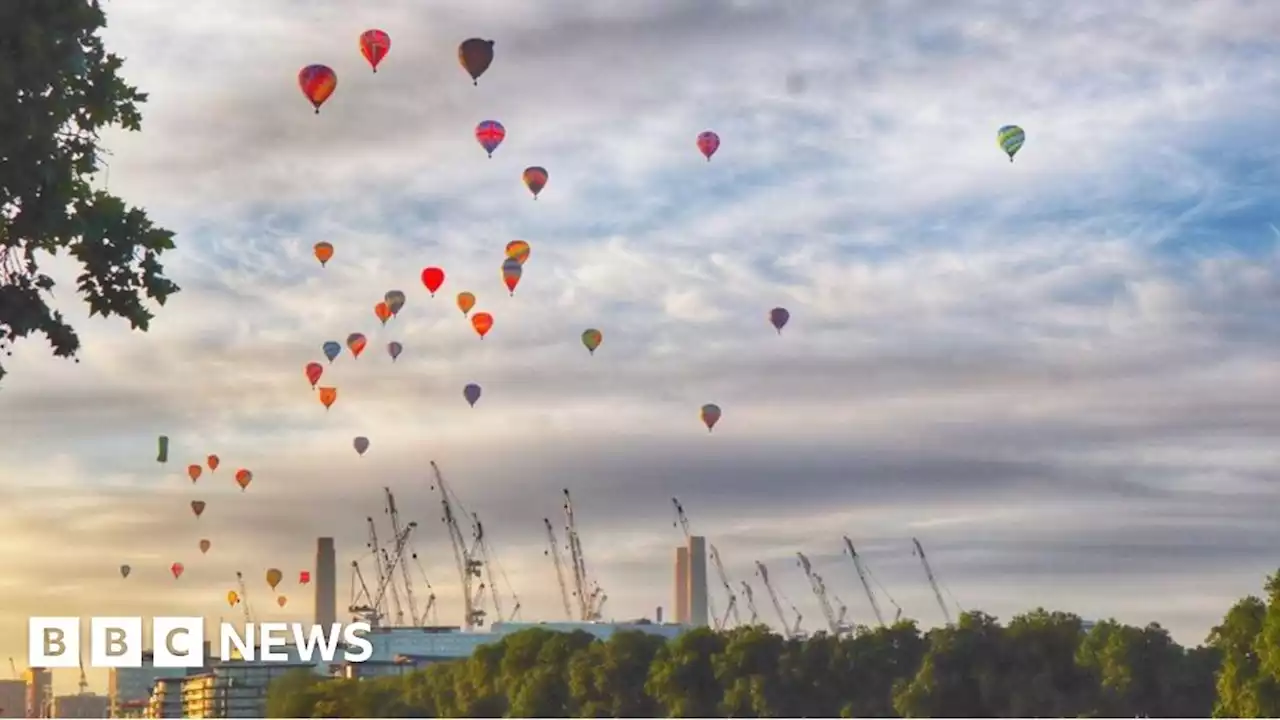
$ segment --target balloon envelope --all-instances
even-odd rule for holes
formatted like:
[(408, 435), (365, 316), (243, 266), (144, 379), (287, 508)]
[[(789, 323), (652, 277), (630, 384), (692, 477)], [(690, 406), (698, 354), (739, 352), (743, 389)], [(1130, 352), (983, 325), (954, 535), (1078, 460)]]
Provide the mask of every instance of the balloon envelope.
[(359, 39), (359, 46), (362, 54), (375, 73), (381, 61), (386, 57), (391, 45), (391, 41), (388, 34), (381, 30), (371, 29), (362, 33)]
[(531, 248), (528, 242), (521, 240), (513, 240), (506, 245), (505, 250), (506, 257), (515, 259), (521, 265), (525, 264), (531, 252)]
[(1026, 139), (1025, 132), (1019, 127), (1015, 125), (1009, 125), (999, 128), (997, 135), (997, 140), (1000, 147), (1008, 156), (1011, 162), (1024, 144)]
[(220, 459), (218, 455), (214, 454), (207, 455), (206, 461), (210, 471), (216, 471), (220, 464)]
[(368, 438), (363, 436), (358, 436), (353, 439), (353, 447), (358, 454), (362, 456), (366, 453), (370, 446), (370, 442)]
[(480, 398), (482, 393), (482, 389), (478, 384), (470, 383), (465, 386), (463, 392), (464, 397), (470, 406), (474, 407), (476, 403)]
[(432, 296), (438, 291), (445, 281), (445, 273), (441, 268), (435, 267), (428, 267), (423, 269), (421, 276), (421, 280), (423, 284)]
[(299, 584), (305, 585), (309, 583), (311, 579), (311, 575), (310, 571), (302, 570), (299, 574)]
[(707, 404), (701, 407), (700, 417), (710, 432), (721, 417), (721, 410), (719, 406), (714, 404)]
[(313, 248), (313, 252), (317, 260), (321, 263), (322, 267), (326, 266), (327, 262), (333, 257), (334, 251), (334, 247), (331, 243), (325, 242), (317, 242)]
[(407, 297), (403, 291), (395, 290), (388, 290), (384, 296), (384, 301), (387, 305), (393, 316), (397, 315), (404, 306)]
[(367, 337), (361, 333), (351, 333), (347, 339), (347, 345), (354, 358), (358, 358), (365, 348), (367, 344)]
[(316, 362), (311, 362), (306, 365), (304, 369), (304, 374), (312, 387), (314, 388), (323, 374), (324, 370), (323, 366)]
[(514, 258), (508, 257), (503, 263), (501, 270), (504, 283), (512, 296), (522, 276), (522, 267), (519, 261)]
[(697, 136), (696, 144), (699, 150), (706, 158), (708, 162), (718, 149), (720, 145), (720, 138), (715, 132), (707, 130), (701, 133)]
[(469, 292), (460, 292), (457, 296), (457, 305), (460, 310), (465, 316), (472, 310), (476, 303), (476, 299), (475, 295)]
[(271, 568), (266, 573), (266, 580), (269, 586), (274, 590), (279, 585), (283, 578), (283, 574), (279, 569)]
[(320, 108), (332, 94), (336, 88), (337, 82), (336, 75), (332, 69), (324, 65), (314, 64), (303, 68), (298, 75), (298, 84), (304, 95), (311, 102), (317, 115)]
[(211, 541), (207, 539), (202, 539), (199, 543), (199, 547), (202, 553), (203, 554), (207, 553), (211, 547)]
[(279, 596), (277, 599), (277, 603), (279, 607), (284, 608), (287, 603), (287, 598), (284, 596)]
[(472, 324), (474, 329), (480, 336), (483, 339), (491, 329), (494, 321), (492, 315), (486, 312), (480, 312), (472, 316)]
[(175, 562), (171, 566), (170, 570), (174, 577), (176, 579), (180, 578), (183, 573), (185, 569), (182, 563)]
[(243, 491), (250, 485), (253, 479), (253, 473), (246, 469), (239, 469), (235, 476), (235, 481)]
[(323, 353), (331, 364), (341, 352), (341, 344), (336, 341), (327, 341), (322, 346)]
[(197, 464), (190, 464), (187, 469), (187, 473), (192, 482), (196, 482), (198, 480), (202, 473), (203, 468)]
[(475, 135), (476, 139), (489, 156), (492, 157), (492, 153), (499, 147), (505, 138), (505, 128), (501, 123), (491, 120), (485, 120), (478, 124), (475, 130)]
[(239, 596), (237, 592), (233, 591), (229, 591), (227, 594), (227, 601), (229, 605), (234, 607), (239, 601)]
[(523, 180), (527, 187), (536, 199), (539, 194), (545, 187), (549, 178), (547, 171), (543, 167), (533, 166), (526, 169), (523, 173)]
[(769, 314), (769, 321), (775, 328), (779, 334), (790, 318), (790, 314), (788, 310), (780, 307), (776, 307), (771, 310)]
[(490, 66), (494, 57), (494, 41), (477, 38), (470, 38), (461, 43), (458, 50), (459, 62), (472, 78), (474, 84), (478, 85), (478, 79)]
[(122, 578), (127, 578), (131, 573), (131, 566), (126, 564), (120, 566), (120, 571)]
[(386, 323), (392, 316), (392, 311), (386, 302), (380, 302), (374, 305), (374, 314), (384, 327)]
[(195, 500), (190, 503), (194, 515), (198, 518), (202, 515), (206, 507), (206, 502), (201, 500)]
[(388, 353), (393, 361), (393, 362), (403, 353), (403, 345), (397, 341), (390, 341), (387, 347)]
[(590, 354), (594, 354), (595, 350), (599, 347), (603, 340), (603, 336), (601, 331), (593, 328), (585, 330), (582, 334), (582, 341), (584, 345), (589, 351)]
[(319, 387), (318, 392), (319, 400), (326, 409), (328, 409), (335, 403), (337, 396), (337, 388), (333, 387)]

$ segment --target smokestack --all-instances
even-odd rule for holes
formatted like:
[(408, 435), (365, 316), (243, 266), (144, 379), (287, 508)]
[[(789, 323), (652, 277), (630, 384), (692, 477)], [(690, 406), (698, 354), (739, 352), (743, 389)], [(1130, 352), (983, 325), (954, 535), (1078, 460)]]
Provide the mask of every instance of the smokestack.
[(661, 625), (663, 622), (663, 608), (659, 605), (655, 610), (655, 623)]
[(696, 627), (705, 627), (709, 625), (708, 614), (707, 561), (706, 541), (704, 537), (698, 536), (690, 536), (688, 546), (688, 597), (689, 625)]
[(689, 555), (687, 546), (676, 547), (674, 573), (674, 602), (675, 622), (679, 624), (688, 625), (690, 621), (689, 604), (689, 588), (688, 584), (689, 572)]
[(336, 555), (333, 537), (320, 537), (317, 541), (317, 546), (315, 570), (313, 579), (315, 596), (314, 601), (315, 624), (327, 627), (337, 622), (336, 605)]

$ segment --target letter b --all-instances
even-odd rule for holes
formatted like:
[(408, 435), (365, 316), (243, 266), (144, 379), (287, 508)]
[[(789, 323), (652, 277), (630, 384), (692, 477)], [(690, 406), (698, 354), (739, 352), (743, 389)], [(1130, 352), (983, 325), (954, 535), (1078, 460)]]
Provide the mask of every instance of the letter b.
[(96, 617), (91, 619), (90, 646), (91, 664), (95, 667), (141, 667), (143, 638), (142, 619), (138, 617)]
[(80, 619), (75, 617), (30, 617), (29, 622), (29, 648), (28, 663), (30, 667), (61, 668), (77, 668), (80, 661), (79, 632), (80, 628)]

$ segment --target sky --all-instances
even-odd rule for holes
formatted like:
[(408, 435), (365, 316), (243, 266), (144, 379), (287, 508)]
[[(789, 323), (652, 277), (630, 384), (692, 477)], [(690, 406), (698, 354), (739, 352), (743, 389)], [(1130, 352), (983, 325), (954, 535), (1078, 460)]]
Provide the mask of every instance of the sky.
[[(1158, 620), (1182, 643), (1199, 644), (1228, 607), (1277, 569), (1280, 434), (1280, 256), (1278, 150), (1280, 8), (1266, 0), (1017, 2), (655, 0), (271, 2), (192, 0), (176, 15), (169, 0), (108, 1), (107, 46), (127, 59), (122, 74), (150, 96), (140, 134), (106, 133), (110, 170), (96, 180), (178, 234), (165, 266), (181, 288), (144, 335), (88, 315), (74, 293), (73, 268), (50, 261), (61, 283), (54, 298), (82, 332), (80, 363), (51, 358), (39, 339), (17, 346), (0, 390), (0, 646), (23, 667), (28, 615), (200, 615), (239, 619), (224, 599), (241, 570), (260, 618), (309, 621), (312, 602), (295, 575), (312, 564), (317, 535), (337, 538), (340, 606), (350, 595), (347, 565), (364, 554), (367, 515), (385, 526), (383, 487), (392, 488), (437, 596), (441, 624), (462, 620), (457, 575), (429, 475), (433, 459), (468, 509), (479, 514), (527, 619), (564, 619), (541, 519), (559, 520), (562, 487), (571, 489), (587, 562), (617, 620), (672, 612), (673, 495), (684, 504), (693, 530), (718, 546), (732, 583), (753, 582), (762, 620), (777, 623), (752, 565), (759, 560), (816, 631), (820, 610), (795, 559), (803, 551), (857, 623), (875, 622), (841, 538), (846, 534), (906, 615), (932, 627), (944, 621), (910, 543), (917, 536), (955, 604), (1006, 618), (1039, 606), (1136, 623)], [(367, 333), (368, 351), (327, 364), (321, 384), (340, 388), (327, 413), (302, 375), (324, 342)], [(315, 62), (336, 70), (338, 89), (317, 116), (296, 86), (297, 69)], [(475, 36), (496, 40), (494, 64), (475, 87), (456, 59), (458, 43)], [(500, 284), (503, 247), (518, 238), (533, 248), (514, 296)], [(369, 27), (389, 32), (393, 48), (375, 76), (358, 53), (357, 36)], [(453, 303), (467, 289), (496, 322), (482, 341)], [(509, 134), (490, 160), (472, 137), (481, 120), (501, 120)], [(1003, 124), (1025, 127), (1028, 142), (1011, 164), (994, 142)], [(402, 314), (381, 328), (371, 309), (392, 288), (408, 294)], [(520, 181), (526, 166), (545, 166), (551, 179), (536, 202)], [(278, 609), (262, 577), (269, 566), (283, 569), (288, 606)], [(212, 452), (224, 465), (192, 485), (184, 469)], [(418, 278), (428, 264), (445, 268), (447, 283), (433, 299)], [(710, 128), (724, 143), (708, 164), (693, 141)], [(710, 434), (697, 418), (703, 403), (719, 403), (724, 417)], [(578, 339), (588, 326), (605, 334), (593, 357)], [(765, 319), (775, 305), (792, 313), (781, 335)], [(337, 248), (325, 269), (311, 255), (318, 240)], [(156, 436), (171, 437), (169, 463), (156, 463)], [(474, 409), (461, 396), (469, 381), (485, 389)], [(231, 478), (243, 466), (256, 478), (243, 494)], [(406, 348), (394, 364), (384, 350), (393, 339)], [(56, 687), (74, 689), (75, 672), (60, 671)], [(372, 441), (362, 458), (351, 447), (358, 434)]]

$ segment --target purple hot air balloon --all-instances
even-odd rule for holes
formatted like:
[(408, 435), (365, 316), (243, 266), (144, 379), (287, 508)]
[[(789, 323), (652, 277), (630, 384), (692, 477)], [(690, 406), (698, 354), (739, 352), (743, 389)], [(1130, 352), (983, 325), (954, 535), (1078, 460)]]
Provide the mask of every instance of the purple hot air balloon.
[(402, 353), (404, 348), (400, 342), (396, 341), (388, 342), (387, 351), (393, 362), (395, 362)]
[(780, 307), (775, 307), (769, 313), (769, 321), (775, 328), (780, 336), (782, 328), (789, 322), (790, 314), (787, 309)]
[(358, 454), (362, 456), (366, 453), (370, 446), (370, 442), (368, 438), (363, 436), (358, 436), (353, 439), (353, 448)]
[(474, 407), (476, 403), (480, 398), (482, 393), (482, 389), (478, 384), (470, 383), (465, 386), (463, 393), (464, 397), (471, 407)]

